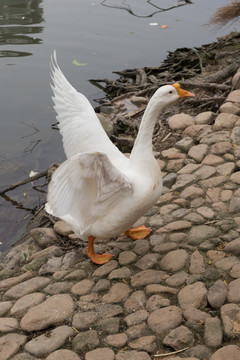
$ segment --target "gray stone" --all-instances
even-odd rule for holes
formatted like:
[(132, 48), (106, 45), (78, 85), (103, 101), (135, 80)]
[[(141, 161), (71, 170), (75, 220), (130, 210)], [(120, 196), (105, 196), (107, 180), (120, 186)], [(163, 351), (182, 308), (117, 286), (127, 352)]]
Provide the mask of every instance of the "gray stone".
[(218, 131), (221, 130), (228, 129), (232, 129), (237, 121), (238, 121), (239, 117), (235, 115), (227, 113), (220, 113), (217, 117), (213, 126), (214, 130)]
[(200, 144), (198, 145), (192, 146), (188, 152), (188, 156), (196, 161), (196, 162), (201, 163), (201, 162), (207, 153), (208, 151), (208, 145), (204, 144)]
[(93, 330), (91, 330), (84, 332), (80, 332), (80, 333), (76, 335), (72, 342), (73, 350), (78, 353), (86, 352), (95, 348), (100, 345), (100, 341), (98, 337), (97, 331)]
[(222, 342), (223, 334), (221, 323), (221, 322), (218, 317), (213, 318), (209, 317), (210, 318), (206, 318), (204, 325), (204, 338), (205, 344), (211, 348), (216, 348), (220, 346)]
[(48, 337), (44, 334), (37, 337), (28, 342), (25, 346), (25, 350), (34, 355), (41, 356), (47, 355), (56, 350), (65, 343), (65, 342), (68, 338), (74, 334), (74, 330), (71, 327), (67, 326), (60, 326), (48, 332)]
[(142, 270), (150, 269), (154, 267), (158, 262), (160, 256), (157, 254), (150, 253), (145, 255), (142, 258), (137, 261), (135, 265)]
[(190, 229), (188, 240), (189, 243), (193, 245), (197, 245), (201, 244), (204, 240), (208, 240), (212, 238), (217, 237), (219, 233), (219, 231), (217, 228), (207, 225), (198, 225), (200, 226), (195, 226)]
[(224, 360), (228, 359), (235, 360), (239, 360), (240, 358), (240, 347), (236, 345), (227, 345), (217, 350), (210, 358), (210, 360)]
[(208, 301), (213, 308), (217, 309), (221, 307), (224, 303), (227, 297), (227, 292), (228, 294), (227, 288), (223, 281), (222, 280), (218, 280), (210, 287), (207, 295)]
[(57, 295), (54, 295), (50, 297), (42, 303), (38, 305), (32, 307), (24, 316), (21, 321), (20, 325), (22, 329), (28, 331), (32, 331), (44, 329), (50, 326), (65, 320), (73, 315), (74, 308), (74, 304), (72, 298), (67, 294), (61, 294)]
[(176, 148), (179, 149), (184, 152), (188, 152), (188, 151), (191, 147), (193, 144), (193, 139), (190, 137), (184, 137), (184, 138), (178, 141), (175, 145)]
[(169, 188), (171, 188), (171, 187), (175, 182), (177, 177), (176, 173), (171, 173), (167, 174), (167, 175), (163, 177), (163, 186), (165, 186)]
[(230, 140), (230, 135), (229, 131), (217, 131), (217, 132), (205, 135), (205, 136), (201, 138), (200, 143), (204, 143), (210, 145), (220, 142), (229, 142)]
[(182, 311), (179, 307), (175, 306), (169, 306), (153, 311), (148, 318), (148, 325), (150, 329), (161, 337), (163, 337), (171, 330), (177, 327), (181, 324), (182, 320)]
[(228, 290), (229, 288), (228, 295), (228, 302), (231, 303), (240, 303), (240, 279), (238, 279), (231, 281), (228, 285)]
[(226, 304), (221, 307), (220, 312), (224, 332), (227, 337), (232, 338), (230, 337), (234, 338), (239, 335), (240, 327), (239, 321), (240, 315), (240, 306), (237, 304)]
[(143, 351), (134, 351), (136, 350), (128, 351), (123, 351), (121, 350), (117, 355), (116, 353), (115, 359), (118, 360), (151, 360), (151, 358), (148, 354), (147, 352)]
[(175, 250), (170, 252), (166, 254), (160, 262), (160, 265), (161, 269), (174, 272), (178, 271), (184, 267), (188, 258), (188, 254), (185, 250), (179, 249), (180, 250)]
[(182, 130), (190, 126), (195, 124), (194, 118), (189, 115), (182, 113), (179, 114), (176, 114), (169, 118), (171, 119), (168, 120), (168, 124), (171, 130), (175, 130), (182, 129)]
[(180, 304), (181, 308), (185, 310), (191, 307), (193, 308), (197, 308), (204, 307), (207, 303), (206, 299), (207, 291), (203, 283), (201, 282), (195, 282), (194, 284), (188, 285), (179, 291), (178, 296), (179, 306)]
[(213, 120), (214, 116), (214, 113), (211, 111), (207, 111), (200, 113), (196, 116), (195, 120), (196, 124), (211, 124)]
[(194, 343), (194, 336), (192, 332), (186, 327), (182, 325), (171, 331), (170, 332), (163, 340), (163, 344), (171, 347), (175, 350), (179, 350), (183, 348), (192, 346)]

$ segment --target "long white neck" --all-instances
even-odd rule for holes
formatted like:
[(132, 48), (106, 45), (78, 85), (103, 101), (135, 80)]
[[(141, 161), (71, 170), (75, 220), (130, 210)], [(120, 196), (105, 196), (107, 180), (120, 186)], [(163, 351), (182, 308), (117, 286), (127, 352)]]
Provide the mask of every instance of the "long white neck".
[(154, 127), (158, 119), (159, 112), (165, 107), (165, 104), (161, 104), (157, 103), (155, 97), (154, 99), (154, 95), (149, 102), (144, 113), (139, 129), (139, 131), (132, 150), (130, 159), (136, 161), (137, 158), (141, 158), (143, 161), (149, 159), (153, 157), (152, 146), (152, 140)]

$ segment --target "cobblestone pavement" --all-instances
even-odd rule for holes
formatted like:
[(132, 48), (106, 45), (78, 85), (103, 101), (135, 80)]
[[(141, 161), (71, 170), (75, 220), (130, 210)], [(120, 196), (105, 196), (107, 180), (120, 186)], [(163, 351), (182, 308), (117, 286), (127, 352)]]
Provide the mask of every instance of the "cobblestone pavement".
[(24, 243), (13, 248), (3, 261), (0, 273), (0, 360), (25, 360), (41, 359), (54, 360), (143, 360), (158, 359), (179, 360), (183, 358), (190, 360), (240, 360), (239, 338), (240, 328), (240, 214), (240, 93), (239, 86), (229, 94), (218, 114), (207, 112), (201, 113), (194, 119), (188, 115), (180, 114), (168, 120), (171, 130), (182, 129), (182, 138), (174, 147), (162, 152), (159, 162), (164, 176), (164, 190), (158, 202), (139, 222), (154, 229), (148, 239), (133, 241), (126, 237), (96, 244), (97, 251), (111, 250), (115, 256), (111, 261), (101, 266), (94, 265), (81, 250), (63, 251), (59, 245), (59, 234), (65, 238), (74, 236), (65, 224), (60, 221), (56, 222), (53, 228), (34, 228)]

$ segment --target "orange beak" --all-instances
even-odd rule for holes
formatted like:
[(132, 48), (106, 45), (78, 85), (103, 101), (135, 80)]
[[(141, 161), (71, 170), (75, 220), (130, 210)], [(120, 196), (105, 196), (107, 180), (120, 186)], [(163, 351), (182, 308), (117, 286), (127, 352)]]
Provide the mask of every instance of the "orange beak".
[(195, 97), (195, 94), (192, 92), (187, 91), (181, 88), (179, 83), (175, 83), (171, 86), (175, 87), (176, 91), (177, 90), (179, 97), (179, 98), (188, 97)]

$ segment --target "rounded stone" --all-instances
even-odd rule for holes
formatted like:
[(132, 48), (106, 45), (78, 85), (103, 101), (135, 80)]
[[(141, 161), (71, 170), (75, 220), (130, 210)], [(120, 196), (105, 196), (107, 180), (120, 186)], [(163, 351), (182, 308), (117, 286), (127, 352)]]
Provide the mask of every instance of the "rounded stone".
[(74, 304), (72, 299), (70, 295), (66, 294), (60, 294), (58, 295), (54, 295), (50, 297), (42, 303), (38, 305), (33, 307), (25, 314), (20, 323), (21, 329), (28, 331), (34, 331), (44, 329), (50, 326), (63, 321), (73, 316), (74, 308)]
[(184, 267), (188, 258), (188, 254), (185, 250), (179, 249), (180, 250), (175, 250), (170, 252), (166, 254), (160, 262), (160, 266), (163, 270), (175, 272), (178, 271)]
[(44, 301), (45, 297), (46, 296), (42, 293), (30, 293), (32, 294), (28, 294), (22, 297), (18, 300), (17, 301), (11, 309), (10, 312), (11, 315), (18, 316), (22, 315), (30, 308), (39, 304)]
[(236, 345), (227, 345), (217, 350), (210, 358), (210, 360), (227, 360), (225, 359), (234, 360), (239, 360), (240, 358), (240, 347)]
[(55, 351), (46, 358), (46, 360), (80, 360), (79, 356), (74, 352), (70, 350), (66, 349), (63, 349)]
[(168, 122), (170, 129), (175, 130), (182, 129), (182, 130), (190, 126), (195, 124), (195, 122), (192, 116), (182, 113), (180, 114), (173, 115), (172, 118), (171, 116)]
[(61, 326), (56, 328), (49, 332), (47, 337), (45, 334), (43, 334), (33, 339), (26, 344), (25, 349), (25, 350), (34, 355), (39, 356), (45, 356), (56, 350), (65, 343), (65, 342), (68, 338), (74, 334), (74, 330), (71, 327), (67, 326)]
[(169, 331), (175, 328), (181, 324), (182, 320), (182, 311), (179, 307), (175, 306), (169, 306), (164, 308), (153, 311), (148, 318), (148, 325), (150, 329), (161, 337), (165, 336)]
[(206, 298), (207, 291), (203, 283), (201, 282), (195, 282), (194, 284), (188, 285), (179, 291), (178, 296), (178, 300), (180, 305), (182, 309), (186, 310), (191, 307), (194, 308), (204, 307), (207, 303)]
[(93, 350), (85, 354), (85, 360), (114, 360), (115, 356), (115, 355), (112, 349), (108, 348), (100, 348)]

